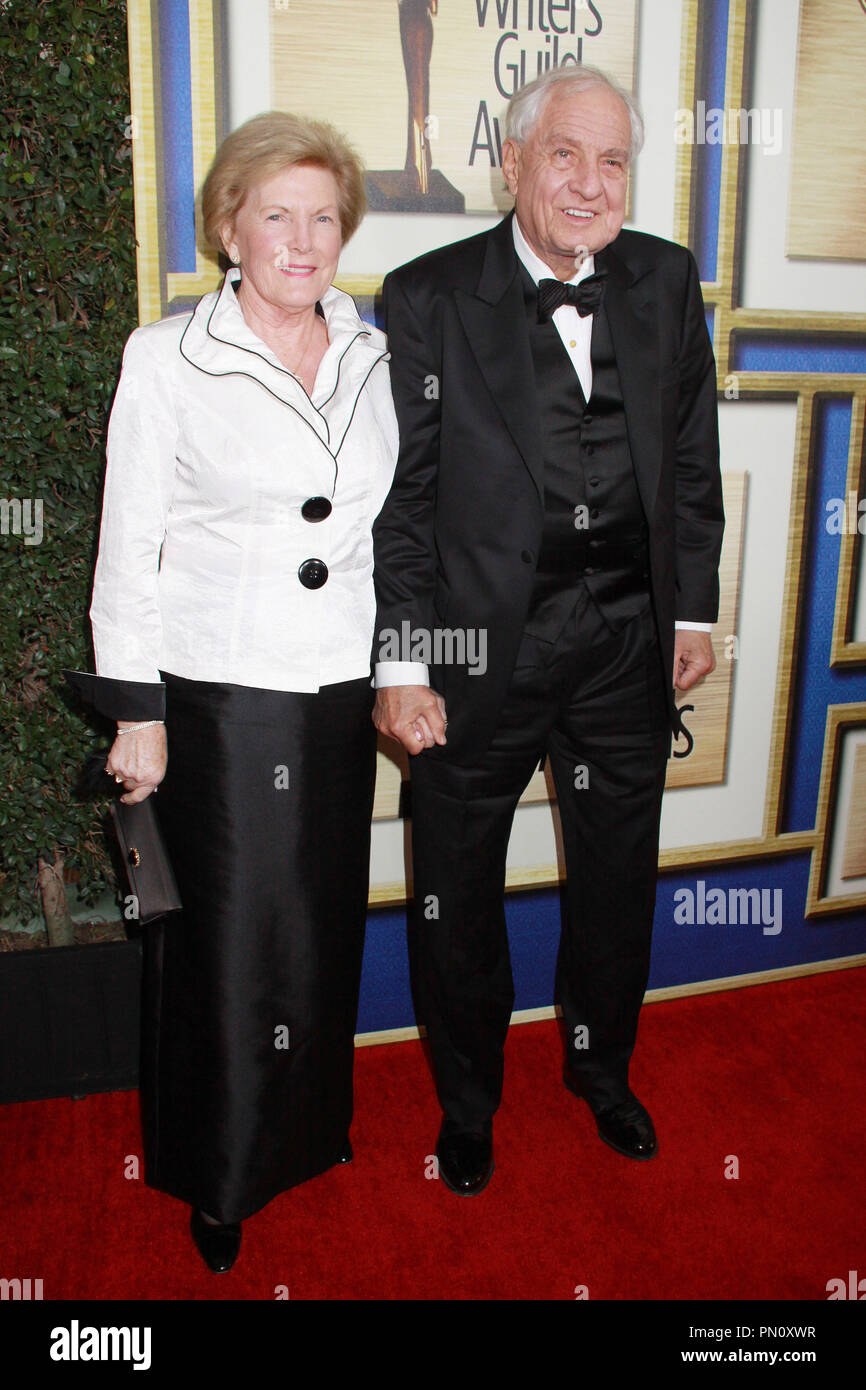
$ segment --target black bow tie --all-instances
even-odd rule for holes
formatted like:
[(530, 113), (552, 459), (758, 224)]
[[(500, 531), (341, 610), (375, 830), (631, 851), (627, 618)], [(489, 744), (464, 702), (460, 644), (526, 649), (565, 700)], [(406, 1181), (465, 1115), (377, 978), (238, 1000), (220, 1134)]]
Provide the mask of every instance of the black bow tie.
[(586, 278), (576, 285), (565, 283), (555, 279), (542, 279), (538, 285), (538, 322), (544, 322), (550, 319), (555, 310), (564, 304), (570, 304), (576, 307), (581, 318), (592, 314), (600, 307), (603, 297), (606, 272), (602, 271)]

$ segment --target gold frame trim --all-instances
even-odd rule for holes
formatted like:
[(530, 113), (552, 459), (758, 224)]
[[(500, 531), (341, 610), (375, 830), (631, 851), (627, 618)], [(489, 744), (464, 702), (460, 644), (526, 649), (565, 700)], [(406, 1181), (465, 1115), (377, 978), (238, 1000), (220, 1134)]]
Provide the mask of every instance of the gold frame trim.
[(140, 327), (164, 316), (175, 299), (197, 297), (219, 286), (221, 275), (215, 254), (204, 247), (197, 194), (216, 149), (220, 120), (219, 105), (221, 86), (219, 79), (221, 59), (220, 12), (218, 0), (188, 0), (190, 24), (190, 77), (194, 182), (196, 189), (196, 269), (194, 273), (165, 272), (159, 218), (160, 183), (158, 165), (160, 142), (158, 136), (158, 13), (152, 0), (128, 0), (127, 15), (131, 101), (134, 124), (133, 169), (139, 320)]
[(156, 127), (156, 76), (154, 60), (155, 17), (149, 0), (128, 0), (127, 20), (132, 128), (132, 157), (139, 326), (161, 317), (164, 312), (161, 289), (161, 256), (159, 230), (159, 182), (157, 164), (158, 145)]
[(815, 836), (815, 851), (812, 856), (804, 912), (806, 919), (860, 909), (866, 904), (866, 892), (852, 893), (830, 897), (824, 891), (829, 859), (843, 738), (846, 728), (866, 727), (866, 702), (828, 706), (818, 799)]
[[(840, 551), (830, 663), (831, 667), (866, 666), (866, 641), (851, 641), (848, 635), (853, 629), (859, 564), (866, 563), (866, 555), (860, 533), (852, 534), (847, 532), (840, 537)], [(852, 401), (852, 417), (846, 489), (846, 499), (851, 492), (861, 498), (866, 490), (866, 397), (857, 394)]]
[(222, 278), (216, 253), (206, 247), (202, 231), (199, 192), (216, 151), (219, 120), (218, 102), (221, 40), (219, 7), (215, 0), (188, 0), (190, 20), (190, 79), (194, 184), (196, 191), (195, 223), (196, 227), (196, 269), (194, 273), (166, 273), (167, 300), (169, 304), (175, 299), (198, 297), (218, 287)]

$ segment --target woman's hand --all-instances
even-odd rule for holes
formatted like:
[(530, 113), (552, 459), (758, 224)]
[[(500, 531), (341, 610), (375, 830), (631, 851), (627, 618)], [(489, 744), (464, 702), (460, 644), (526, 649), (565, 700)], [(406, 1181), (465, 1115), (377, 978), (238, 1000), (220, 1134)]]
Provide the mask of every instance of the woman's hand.
[[(117, 736), (106, 761), (106, 771), (123, 783), (126, 793), (119, 798), (126, 804), (132, 804), (143, 801), (158, 786), (165, 774), (167, 763), (167, 745), (165, 725), (159, 724), (134, 732)], [(118, 730), (129, 727), (129, 723), (118, 722)]]
[(378, 689), (372, 717), (374, 724), (379, 732), (399, 743), (413, 756), (435, 745), (445, 746), (446, 740), (447, 719), (444, 698), (426, 685), (392, 686)]

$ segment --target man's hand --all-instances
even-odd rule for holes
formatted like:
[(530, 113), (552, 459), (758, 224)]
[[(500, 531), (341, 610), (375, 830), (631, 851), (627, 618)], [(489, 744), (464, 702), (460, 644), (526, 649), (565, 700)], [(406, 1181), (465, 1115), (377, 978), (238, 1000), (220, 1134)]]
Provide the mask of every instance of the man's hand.
[(413, 756), (436, 744), (443, 745), (447, 742), (445, 732), (447, 725), (445, 703), (443, 698), (427, 686), (417, 685), (401, 685), (382, 688), (378, 690), (372, 717), (378, 731), (401, 744)]
[(682, 691), (686, 691), (702, 678), (712, 672), (716, 665), (710, 634), (702, 631), (689, 629), (677, 629), (675, 635), (675, 644), (673, 682), (674, 687)]
[[(132, 733), (117, 736), (108, 756), (105, 769), (122, 782), (126, 792), (119, 799), (126, 804), (132, 804), (143, 801), (158, 785), (165, 775), (167, 763), (167, 745), (165, 725), (156, 725)], [(119, 721), (118, 728), (125, 727)]]

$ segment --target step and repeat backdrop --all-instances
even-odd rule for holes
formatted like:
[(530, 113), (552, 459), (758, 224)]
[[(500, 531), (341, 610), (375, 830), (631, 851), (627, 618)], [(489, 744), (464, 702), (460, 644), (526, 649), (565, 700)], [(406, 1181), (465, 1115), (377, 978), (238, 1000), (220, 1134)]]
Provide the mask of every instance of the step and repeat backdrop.
[[(866, 149), (859, 116), (866, 59), (866, 0), (434, 0), (128, 0), (140, 321), (184, 311), (221, 280), (219, 266), (202, 242), (195, 199), (220, 138), (249, 117), (274, 107), (330, 120), (348, 135), (365, 160), (370, 213), (342, 257), (337, 284), (354, 296), (363, 316), (379, 323), (378, 293), (385, 273), (415, 255), (490, 227), (511, 207), (500, 168), (504, 109), (515, 88), (552, 65), (594, 63), (637, 92), (648, 134), (631, 179), (627, 225), (688, 244), (697, 256), (717, 363), (726, 518), (715, 673), (683, 698), (692, 751), (670, 761), (664, 810), (652, 986), (657, 989), (715, 987), (743, 974), (766, 978), (858, 957), (866, 950), (866, 520)], [(411, 1023), (403, 933), (409, 869), (405, 762), (385, 743), (380, 747), (371, 868), (371, 910), (360, 1027), (371, 1030)], [(519, 1008), (549, 1006), (559, 921), (557, 815), (550, 778), (544, 769), (535, 775), (516, 814), (508, 861), (509, 910)]]

